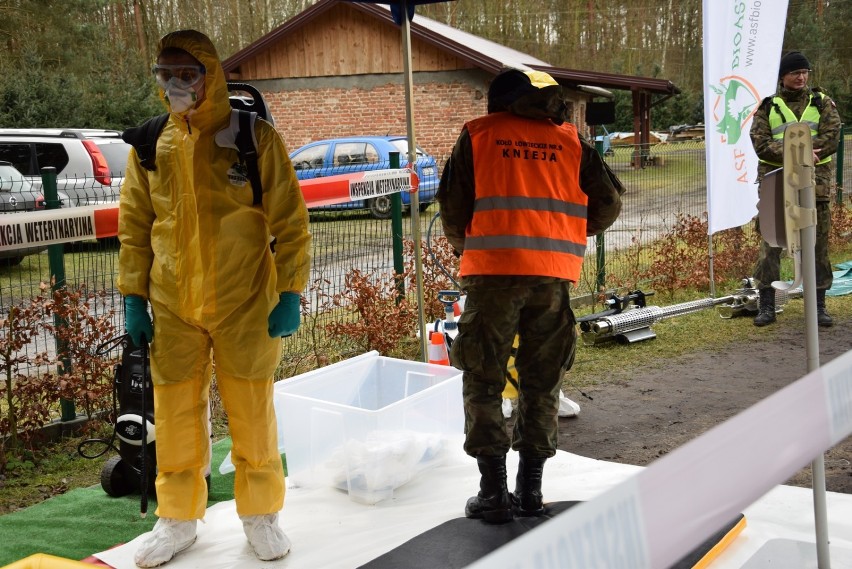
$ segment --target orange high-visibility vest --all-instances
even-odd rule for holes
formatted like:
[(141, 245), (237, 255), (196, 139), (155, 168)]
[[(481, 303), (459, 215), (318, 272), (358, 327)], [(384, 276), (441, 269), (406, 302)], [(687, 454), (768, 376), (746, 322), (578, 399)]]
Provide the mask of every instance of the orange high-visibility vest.
[(475, 200), (473, 217), (467, 229), (460, 269), (460, 276), (481, 275), (523, 275), (556, 277), (577, 282), (579, 278), (586, 242), (587, 197), (579, 186), (579, 168), (581, 157), (581, 147), (576, 128), (568, 123), (558, 126), (549, 121), (526, 119), (504, 112), (488, 114), (465, 124), (471, 137), (474, 168)]

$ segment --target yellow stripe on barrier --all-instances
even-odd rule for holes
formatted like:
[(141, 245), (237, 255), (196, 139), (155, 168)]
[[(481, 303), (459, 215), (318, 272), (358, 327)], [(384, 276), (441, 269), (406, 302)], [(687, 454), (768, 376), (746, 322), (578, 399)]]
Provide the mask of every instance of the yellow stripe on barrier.
[(692, 569), (706, 569), (739, 535), (747, 525), (746, 518), (742, 517), (737, 524), (732, 527), (717, 544), (713, 547), (694, 565)]

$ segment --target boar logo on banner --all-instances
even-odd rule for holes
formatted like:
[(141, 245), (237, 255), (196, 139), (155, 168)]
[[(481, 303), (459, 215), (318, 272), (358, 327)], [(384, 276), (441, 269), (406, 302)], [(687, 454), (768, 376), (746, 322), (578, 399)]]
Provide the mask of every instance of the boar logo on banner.
[(748, 81), (740, 77), (733, 76), (722, 79), (719, 85), (711, 85), (711, 89), (716, 95), (713, 105), (713, 116), (716, 126), (716, 132), (721, 135), (720, 142), (730, 145), (736, 145), (739, 141), (747, 124), (758, 105), (760, 98)]

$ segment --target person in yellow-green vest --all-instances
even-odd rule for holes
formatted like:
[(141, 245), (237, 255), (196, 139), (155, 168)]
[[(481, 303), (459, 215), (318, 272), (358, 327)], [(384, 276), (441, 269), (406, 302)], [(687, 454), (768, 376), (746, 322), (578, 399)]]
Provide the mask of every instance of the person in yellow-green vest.
[[(830, 225), (831, 172), (831, 157), (838, 148), (841, 123), (835, 104), (820, 88), (807, 86), (812, 65), (802, 53), (793, 50), (782, 57), (779, 69), (779, 90), (774, 96), (765, 98), (754, 115), (750, 135), (754, 149), (759, 159), (758, 182), (769, 172), (782, 166), (784, 130), (791, 124), (803, 122), (809, 125), (812, 136), (815, 170), (815, 189), (817, 216), (817, 225), (815, 249), (818, 325), (826, 327), (832, 326), (833, 322), (825, 307), (825, 294), (832, 284), (832, 268), (828, 255), (828, 245)], [(754, 274), (760, 295), (758, 315), (754, 318), (754, 325), (763, 326), (776, 322), (775, 293), (770, 283), (780, 279), (781, 248), (772, 247), (763, 240)]]

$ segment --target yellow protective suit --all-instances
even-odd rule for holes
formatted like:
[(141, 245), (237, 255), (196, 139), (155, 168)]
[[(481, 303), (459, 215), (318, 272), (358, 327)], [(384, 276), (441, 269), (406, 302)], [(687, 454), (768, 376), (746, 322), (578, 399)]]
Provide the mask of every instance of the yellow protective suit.
[(23, 559), (5, 566), (1, 569), (84, 569), (91, 568), (93, 565), (43, 553), (37, 553), (29, 556)]
[(518, 390), (519, 385), (518, 374), (515, 364), (515, 359), (517, 352), (519, 341), (519, 337), (516, 333), (513, 343), (509, 359), (507, 365), (507, 370), (506, 377), (507, 381), (502, 394), (502, 399), (517, 399), (519, 395)]
[[(157, 51), (173, 46), (189, 52), (206, 67), (204, 95), (195, 108), (180, 114), (172, 113), (158, 140), (155, 171), (145, 170), (132, 150), (121, 192), (119, 226), (119, 291), (125, 295), (138, 295), (151, 301), (154, 325), (151, 355), (156, 427), (158, 516), (180, 519), (200, 519), (204, 514), (208, 494), (203, 474), (209, 462), (208, 392), (214, 359), (219, 391), (229, 418), (237, 510), (240, 516), (270, 514), (283, 508), (284, 486), (272, 400), (272, 376), (281, 356), (281, 339), (268, 336), (268, 318), (283, 291), (302, 292), (308, 281), (310, 237), (307, 210), (284, 143), (272, 125), (259, 119), (255, 126), (263, 195), (262, 207), (253, 206), (252, 188), (238, 166), (237, 150), (218, 146), (213, 137), (230, 124), (230, 110), (226, 79), (213, 44), (198, 32), (180, 31), (163, 37)], [(276, 241), (274, 253), (269, 246), (273, 237)]]

